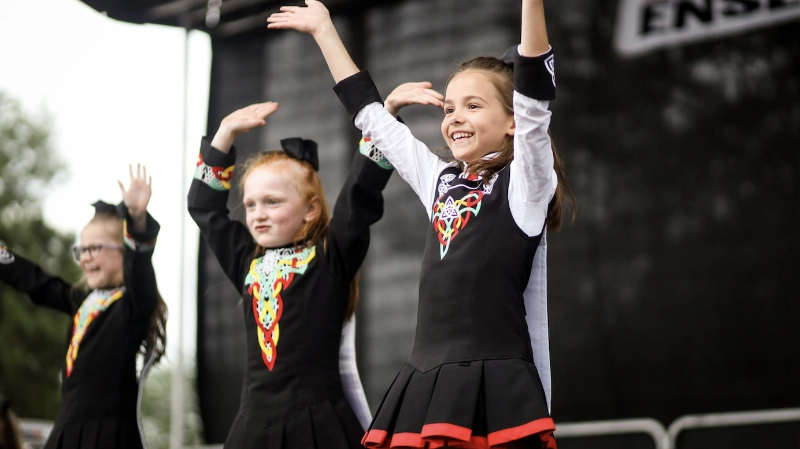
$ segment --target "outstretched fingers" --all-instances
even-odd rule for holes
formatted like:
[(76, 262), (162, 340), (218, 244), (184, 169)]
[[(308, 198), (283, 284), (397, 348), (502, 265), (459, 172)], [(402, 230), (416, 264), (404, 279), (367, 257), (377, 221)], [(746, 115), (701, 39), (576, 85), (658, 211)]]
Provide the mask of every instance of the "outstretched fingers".
[(118, 180), (118, 184), (120, 188), (124, 202), (132, 216), (139, 216), (145, 211), (151, 195), (151, 188), (152, 180), (147, 174), (146, 167), (141, 164), (137, 164), (135, 174), (132, 164), (129, 164), (129, 172), (130, 180), (126, 190), (122, 181)]
[(313, 35), (319, 30), (325, 28), (325, 24), (331, 20), (328, 11), (323, 4), (315, 0), (306, 0), (306, 7), (292, 6), (282, 6), (278, 12), (272, 14), (267, 18), (268, 28), (277, 29), (291, 29)]
[(425, 81), (423, 82), (411, 82), (402, 84), (393, 90), (387, 98), (385, 102), (387, 109), (394, 114), (403, 107), (414, 104), (423, 105), (432, 105), (443, 109), (444, 95), (433, 89), (430, 82)]
[(273, 113), (278, 110), (279, 104), (276, 102), (267, 102), (261, 103), (256, 105), (256, 115), (262, 119), (264, 119)]

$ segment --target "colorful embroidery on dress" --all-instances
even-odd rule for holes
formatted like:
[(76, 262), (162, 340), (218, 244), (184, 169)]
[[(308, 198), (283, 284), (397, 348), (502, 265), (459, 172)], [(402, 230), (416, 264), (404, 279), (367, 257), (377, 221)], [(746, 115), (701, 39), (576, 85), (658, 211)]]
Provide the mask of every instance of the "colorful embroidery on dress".
[(128, 232), (127, 227), (127, 222), (125, 219), (123, 222), (123, 239), (126, 246), (127, 246), (136, 252), (144, 252), (153, 250), (157, 239), (153, 239), (148, 241), (139, 241), (134, 239), (132, 235)]
[(257, 338), (262, 351), (262, 359), (269, 370), (273, 369), (277, 356), (277, 347), (280, 334), (279, 323), (283, 310), (283, 302), (281, 294), (292, 282), (296, 274), (304, 274), (316, 253), (314, 246), (298, 250), (288, 248), (267, 250), (264, 256), (252, 261), (249, 272), (245, 280), (245, 284), (248, 288), (248, 292), (253, 298), (252, 302), (254, 317), (258, 327)]
[[(451, 242), (467, 224), (472, 216), (479, 213), (483, 196), (492, 193), (494, 184), (500, 173), (495, 173), (490, 179), (488, 183), (484, 183), (481, 178), (474, 174), (469, 174), (466, 170), (459, 175), (448, 173), (440, 176), (439, 183), (437, 187), (438, 197), (433, 206), (432, 222), (440, 244), (440, 258), (443, 259), (447, 253)], [(446, 193), (456, 187), (465, 187), (471, 190), (468, 194), (457, 200)], [(474, 187), (461, 184), (454, 185), (450, 184), (457, 178), (478, 183)]]
[(449, 195), (443, 202), (441, 197), (434, 203), (432, 220), (434, 229), (437, 233), (440, 246), (440, 257), (442, 260), (447, 253), (451, 242), (468, 223), (473, 214), (477, 216), (481, 207), (481, 202), (484, 195), (482, 191), (472, 191), (460, 199), (455, 200)]
[(66, 374), (68, 378), (71, 375), (75, 361), (78, 355), (79, 348), (88, 327), (94, 320), (112, 304), (122, 297), (125, 291), (124, 287), (108, 290), (95, 290), (85, 299), (76, 313), (73, 320), (73, 331), (66, 357)]
[(372, 143), (371, 139), (367, 137), (363, 137), (359, 144), (359, 149), (360, 153), (376, 163), (381, 168), (389, 170), (393, 169), (393, 166), (379, 149)]
[(7, 247), (0, 243), (0, 264), (10, 264), (14, 262), (15, 258), (13, 254), (8, 251)]
[(231, 187), (230, 182), (233, 176), (234, 169), (234, 165), (225, 168), (221, 167), (213, 167), (205, 164), (205, 163), (201, 153), (198, 160), (194, 178), (206, 184), (213, 189), (219, 191), (225, 191), (230, 190)]

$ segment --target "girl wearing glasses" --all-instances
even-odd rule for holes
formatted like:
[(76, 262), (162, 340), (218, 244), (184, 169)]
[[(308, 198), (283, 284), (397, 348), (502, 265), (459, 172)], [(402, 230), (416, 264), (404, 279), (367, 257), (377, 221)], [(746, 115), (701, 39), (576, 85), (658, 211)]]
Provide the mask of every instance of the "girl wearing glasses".
[(158, 292), (151, 258), (160, 225), (145, 211), (151, 195), (151, 186), (144, 167), (138, 166), (135, 174), (130, 167), (130, 185), (127, 189), (120, 183), (124, 203), (114, 206), (100, 201), (95, 204), (95, 215), (80, 233), (80, 242), (73, 251), (83, 273), (81, 280), (74, 286), (59, 278), (48, 275), (32, 262), (0, 246), (0, 280), (29, 296), (34, 303), (61, 311), (73, 318), (67, 336), (67, 348), (62, 376), (62, 403), (45, 449), (108, 448), (140, 449), (144, 446), (137, 418), (137, 398), (141, 382), (137, 376), (136, 361), (138, 353), (146, 354), (145, 367), (149, 367), (163, 355), (165, 342), (166, 307)]

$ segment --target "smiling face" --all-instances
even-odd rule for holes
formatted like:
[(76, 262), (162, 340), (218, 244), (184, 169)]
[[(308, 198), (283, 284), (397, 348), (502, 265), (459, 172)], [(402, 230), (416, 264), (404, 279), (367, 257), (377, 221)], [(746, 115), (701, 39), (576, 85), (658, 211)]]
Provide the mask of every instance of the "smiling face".
[(302, 178), (304, 168), (290, 161), (278, 161), (265, 165), (261, 165), (249, 170), (246, 178), (243, 183), (243, 201), (246, 213), (246, 224), (256, 243), (265, 248), (273, 248), (288, 245), (296, 241), (299, 233), (306, 223), (312, 221), (319, 213), (318, 199), (314, 198), (307, 202), (297, 187), (296, 181)]
[(476, 70), (467, 70), (454, 75), (447, 87), (444, 105), (445, 116), (441, 128), (444, 139), (456, 159), (468, 163), (479, 159), (487, 154), (500, 150), (507, 137), (514, 135), (515, 125), (513, 116), (503, 104), (499, 92), (490, 78), (489, 74)]
[[(119, 287), (123, 283), (123, 252), (119, 249), (106, 248), (96, 251), (83, 251), (80, 256), (79, 264), (87, 284), (90, 289)], [(83, 230), (80, 235), (80, 247), (91, 247), (99, 245), (110, 245), (122, 248), (121, 235), (121, 226), (114, 226), (114, 223), (105, 223), (101, 221), (91, 221)], [(111, 236), (110, 229), (118, 227), (120, 237), (116, 240)]]

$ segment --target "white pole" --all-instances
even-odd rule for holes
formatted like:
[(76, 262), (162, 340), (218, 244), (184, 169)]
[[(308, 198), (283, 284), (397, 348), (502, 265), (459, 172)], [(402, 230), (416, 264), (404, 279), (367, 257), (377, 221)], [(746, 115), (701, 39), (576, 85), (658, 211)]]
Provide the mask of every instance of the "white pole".
[(184, 374), (183, 369), (184, 328), (185, 262), (185, 252), (186, 202), (186, 195), (185, 190), (187, 183), (187, 143), (188, 83), (189, 33), (189, 26), (185, 27), (183, 61), (184, 65), (183, 90), (183, 108), (181, 162), (180, 168), (181, 176), (181, 187), (180, 191), (182, 208), (180, 222), (181, 235), (179, 249), (179, 288), (177, 313), (171, 315), (178, 318), (178, 339), (175, 364), (171, 381), (171, 404), (170, 449), (183, 449), (184, 415)]

